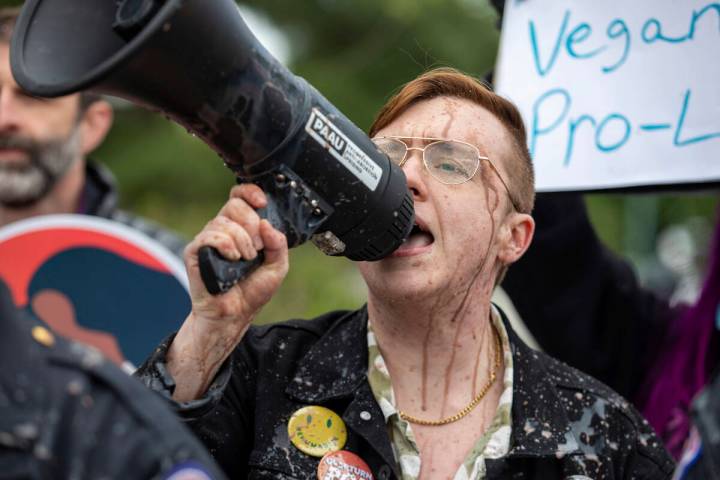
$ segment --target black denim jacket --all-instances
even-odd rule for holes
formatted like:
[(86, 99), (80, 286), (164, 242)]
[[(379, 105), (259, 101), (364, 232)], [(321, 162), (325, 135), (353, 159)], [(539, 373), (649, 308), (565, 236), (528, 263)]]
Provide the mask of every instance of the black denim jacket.
[(220, 480), (225, 478), (200, 443), (176, 418), (166, 404), (135, 380), (106, 360), (98, 351), (50, 334), (42, 322), (26, 312), (16, 309), (6, 286), (0, 281), (0, 417), (0, 479), (73, 479), (82, 480), (115, 479), (157, 480), (169, 478), (172, 474), (204, 471), (208, 478)]
[[(293, 321), (261, 327), (252, 327), (223, 367), (204, 398), (176, 407), (231, 478), (315, 479), (318, 460), (303, 453), (291, 444), (287, 430), (288, 420), (295, 411), (306, 405), (322, 405), (340, 414), (348, 428), (348, 440), (345, 447), (365, 460), (379, 480), (399, 477), (384, 418), (367, 381), (367, 311), (362, 309), (354, 312), (333, 312), (309, 321)], [(507, 457), (486, 461), (489, 479), (666, 479), (672, 476), (673, 462), (651, 428), (627, 402), (604, 385), (574, 369), (528, 347), (520, 340), (503, 317), (513, 351), (514, 373), (511, 450)], [(146, 385), (169, 398), (174, 388), (173, 380), (166, 372), (164, 360), (169, 338), (137, 372)]]

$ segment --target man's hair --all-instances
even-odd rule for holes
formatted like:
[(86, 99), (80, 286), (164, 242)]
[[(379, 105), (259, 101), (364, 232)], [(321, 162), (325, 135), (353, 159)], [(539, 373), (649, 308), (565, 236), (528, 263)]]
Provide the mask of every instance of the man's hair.
[(535, 193), (533, 166), (527, 146), (527, 139), (525, 127), (518, 109), (508, 100), (495, 93), (483, 82), (473, 77), (451, 68), (439, 68), (428, 71), (401, 87), (399, 91), (389, 99), (381, 109), (368, 132), (371, 137), (388, 125), (410, 107), (418, 102), (442, 96), (454, 97), (467, 100), (484, 108), (496, 117), (507, 130), (511, 139), (512, 155), (504, 164), (509, 176), (507, 180), (509, 189), (521, 213), (529, 213), (533, 210)]
[[(0, 9), (0, 43), (9, 44), (11, 39), (12, 33), (21, 10), (21, 7), (5, 7)], [(80, 92), (80, 107), (79, 114), (83, 113), (91, 104), (102, 99), (101, 96), (93, 93), (85, 92)]]

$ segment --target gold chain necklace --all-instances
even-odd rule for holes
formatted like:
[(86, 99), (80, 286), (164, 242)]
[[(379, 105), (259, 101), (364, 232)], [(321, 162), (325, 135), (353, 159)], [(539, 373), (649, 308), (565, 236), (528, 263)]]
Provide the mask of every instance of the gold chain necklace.
[(501, 361), (501, 344), (499, 334), (492, 324), (495, 341), (495, 354), (494, 363), (488, 380), (471, 402), (456, 414), (439, 420), (427, 420), (412, 416), (398, 409), (399, 418), (411, 423), (428, 426), (440, 426), (455, 422), (463, 418), (477, 406), (487, 393), (495, 382), (497, 371), (500, 367)]

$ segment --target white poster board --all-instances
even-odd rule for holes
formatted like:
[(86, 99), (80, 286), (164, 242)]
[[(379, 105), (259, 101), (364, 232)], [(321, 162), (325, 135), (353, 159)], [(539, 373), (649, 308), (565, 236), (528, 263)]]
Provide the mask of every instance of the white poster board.
[(507, 0), (495, 81), (498, 92), (511, 99), (521, 110), (528, 132), (528, 145), (534, 160), (538, 191), (590, 190), (655, 185), (711, 182), (720, 180), (720, 2), (689, 0)]

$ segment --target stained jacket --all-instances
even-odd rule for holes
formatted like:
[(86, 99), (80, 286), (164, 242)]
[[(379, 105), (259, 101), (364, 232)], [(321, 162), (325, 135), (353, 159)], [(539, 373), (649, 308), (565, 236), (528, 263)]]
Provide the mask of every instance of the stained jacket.
[(51, 334), (39, 320), (23, 311), (16, 310), (6, 287), (0, 282), (0, 419), (0, 479), (75, 479), (165, 479), (177, 473), (194, 480), (225, 479), (224, 475), (194, 436), (181, 424), (162, 400), (102, 357), (97, 351)]
[(171, 231), (151, 221), (118, 208), (118, 195), (115, 180), (111, 172), (96, 162), (89, 161), (86, 165), (85, 176), (86, 180), (82, 191), (79, 209), (78, 213), (101, 217), (116, 221), (131, 227), (141, 232), (165, 246), (177, 256), (182, 258), (186, 241)]
[[(384, 418), (367, 381), (367, 310), (352, 312), (333, 312), (309, 321), (293, 321), (261, 327), (252, 326), (221, 370), (204, 398), (175, 406), (231, 478), (314, 479), (319, 459), (306, 455), (291, 444), (286, 426), (292, 413), (306, 405), (320, 405), (331, 409), (342, 417), (348, 429), (348, 439), (345, 449), (354, 452), (368, 463), (376, 479), (399, 478)], [(503, 318), (511, 343), (514, 367), (511, 452), (504, 458), (487, 461), (488, 479), (544, 480), (560, 478), (663, 479), (670, 477), (674, 464), (649, 426), (627, 402), (601, 383), (541, 353), (532, 350), (521, 341)], [(169, 398), (175, 384), (165, 368), (165, 356), (171, 337), (160, 346), (137, 373), (146, 385)]]

